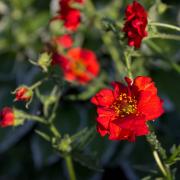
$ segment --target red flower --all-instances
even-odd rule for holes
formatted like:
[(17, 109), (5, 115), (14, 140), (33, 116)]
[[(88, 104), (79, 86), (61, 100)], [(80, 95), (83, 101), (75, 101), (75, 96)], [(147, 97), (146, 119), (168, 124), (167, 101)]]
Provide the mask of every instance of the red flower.
[(0, 125), (1, 127), (5, 127), (14, 125), (14, 121), (15, 117), (12, 109), (8, 107), (4, 107), (0, 113)]
[(71, 31), (76, 31), (76, 30), (78, 27), (80, 23), (81, 19), (81, 14), (79, 10), (75, 8), (72, 7), (72, 4), (75, 3), (83, 4), (84, 2), (84, 0), (60, 0), (59, 2), (60, 8), (59, 15), (52, 19), (55, 19), (53, 20), (59, 19), (64, 21), (64, 25), (66, 28), (67, 29)]
[(66, 34), (61, 36), (56, 37), (53, 39), (55, 43), (56, 44), (62, 46), (64, 48), (70, 48), (72, 46), (73, 42), (73, 40), (70, 35)]
[(140, 48), (141, 42), (143, 38), (147, 36), (146, 28), (147, 24), (147, 13), (144, 8), (144, 7), (140, 5), (137, 1), (134, 1), (132, 5), (129, 5), (127, 6), (125, 14), (126, 16), (125, 21), (126, 19), (125, 24), (123, 30), (124, 31), (126, 36), (128, 39), (128, 44), (129, 46), (133, 46), (137, 48)]
[(130, 78), (125, 78), (126, 82), (127, 82), (128, 86), (126, 86), (121, 83), (116, 82), (112, 83), (114, 90), (108, 89), (103, 89), (92, 98), (91, 102), (97, 106), (97, 111), (98, 115), (97, 120), (97, 130), (101, 136), (109, 135), (109, 140), (124, 140), (135, 141), (136, 136), (140, 136), (148, 134), (148, 128), (146, 124), (147, 121), (157, 119), (164, 111), (162, 106), (163, 104), (162, 100), (158, 97), (157, 93), (157, 89), (153, 83), (151, 78), (143, 76), (139, 76), (134, 79), (133, 83)]
[(15, 101), (29, 101), (32, 97), (32, 92), (29, 88), (25, 87), (19, 87), (15, 92), (15, 97), (16, 95)]
[(62, 68), (64, 75), (65, 79), (69, 81), (76, 81), (82, 84), (85, 84), (92, 80), (92, 79), (98, 75), (99, 71), (99, 64), (96, 55), (90, 50), (78, 48), (73, 48), (69, 50), (68, 51), (66, 56), (63, 56), (56, 53), (54, 53), (52, 57), (53, 59), (52, 65), (53, 64), (58, 64)]

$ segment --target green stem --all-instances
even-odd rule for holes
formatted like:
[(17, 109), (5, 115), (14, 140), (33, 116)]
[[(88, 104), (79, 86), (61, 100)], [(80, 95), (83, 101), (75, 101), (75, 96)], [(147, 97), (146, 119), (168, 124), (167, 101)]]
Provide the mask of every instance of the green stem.
[(153, 155), (158, 166), (160, 170), (164, 176), (166, 180), (173, 180), (169, 167), (164, 164), (161, 160), (157, 151), (154, 150), (153, 153)]
[(162, 162), (161, 162), (158, 152), (154, 150), (153, 153), (154, 158), (160, 170), (165, 177), (167, 177), (167, 173), (165, 167), (164, 167)]
[(50, 126), (50, 130), (53, 134), (54, 136), (60, 138), (61, 136), (61, 134), (60, 133), (54, 125), (54, 124), (51, 123)]
[(158, 34), (153, 35), (146, 38), (145, 39), (145, 40), (150, 39), (156, 38), (165, 39), (173, 40), (180, 41), (180, 36), (179, 35), (175, 35), (162, 33), (158, 33)]
[(47, 120), (46, 122), (45, 119), (42, 118), (34, 115), (30, 115), (26, 114), (25, 116), (27, 120), (28, 119), (33, 120), (40, 123), (44, 124), (48, 124)]
[(30, 88), (32, 90), (40, 86), (43, 82), (47, 80), (49, 78), (45, 78), (41, 80), (32, 85)]
[(112, 37), (107, 33), (106, 33), (102, 35), (102, 38), (103, 42), (108, 50), (110, 55), (111, 55), (112, 59), (113, 60), (116, 67), (118, 73), (121, 74), (123, 71), (123, 67), (124, 67), (122, 63), (121, 64), (121, 60), (119, 54), (119, 53), (114, 45), (114, 43), (112, 41)]
[(129, 78), (133, 79), (131, 68), (131, 63), (130, 54), (129, 56), (126, 52), (124, 53), (125, 59), (125, 60), (127, 68), (127, 73)]
[(76, 177), (73, 164), (72, 159), (70, 155), (66, 155), (65, 158), (65, 160), (68, 172), (69, 176), (69, 179), (72, 180), (76, 180)]
[[(120, 58), (119, 52), (118, 51), (114, 45), (113, 38), (111, 34), (109, 33), (102, 33), (102, 40), (106, 47), (109, 52), (110, 56), (112, 57), (112, 61), (113, 60), (116, 67), (118, 73), (121, 74), (123, 71), (123, 67), (124, 67), (122, 62)], [(86, 2), (88, 13), (89, 11), (89, 15), (96, 18), (94, 21), (96, 22), (94, 23), (97, 29), (102, 31), (102, 27), (100, 23), (99, 22), (98, 16), (94, 16), (95, 13), (96, 15), (96, 10), (91, 0), (87, 0)]]
[(149, 25), (151, 25), (155, 26), (168, 28), (173, 30), (180, 31), (180, 27), (168, 24), (164, 23), (154, 22), (150, 22)]
[(41, 80), (37, 82), (30, 87), (31, 89), (32, 90), (40, 86), (43, 82), (43, 80)]
[(172, 180), (172, 177), (171, 172), (169, 166), (164, 163), (166, 162), (164, 162), (167, 158), (166, 152), (161, 145), (161, 144), (157, 138), (157, 137), (153, 131), (148, 135), (146, 137), (147, 141), (151, 146), (153, 151), (153, 155), (156, 162), (162, 174), (166, 180)]

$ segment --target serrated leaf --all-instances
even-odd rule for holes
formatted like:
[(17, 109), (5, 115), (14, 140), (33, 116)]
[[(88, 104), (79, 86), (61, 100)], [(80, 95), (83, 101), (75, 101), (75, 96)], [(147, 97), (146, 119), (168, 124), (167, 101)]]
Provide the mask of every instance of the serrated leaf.
[(177, 148), (174, 144), (171, 149), (171, 155), (168, 159), (166, 163), (170, 165), (172, 165), (176, 163), (178, 161), (180, 161), (180, 144)]
[(97, 171), (102, 172), (103, 170), (99, 163), (99, 161), (97, 161), (97, 158), (93, 156), (88, 154), (87, 156), (87, 154), (83, 154), (82, 152), (75, 151), (73, 152), (72, 153), (73, 159), (81, 164), (81, 165), (93, 170)]
[(85, 136), (83, 135), (87, 132), (88, 128), (85, 128), (81, 130), (72, 136), (71, 135), (71, 140), (74, 141), (78, 140), (76, 139), (83, 137), (81, 136)]
[(96, 134), (95, 127), (90, 127), (92, 128), (82, 130), (79, 134), (77, 134), (73, 137), (72, 135), (72, 137), (74, 140), (72, 145), (73, 149), (75, 149), (79, 151), (83, 150), (94, 138)]

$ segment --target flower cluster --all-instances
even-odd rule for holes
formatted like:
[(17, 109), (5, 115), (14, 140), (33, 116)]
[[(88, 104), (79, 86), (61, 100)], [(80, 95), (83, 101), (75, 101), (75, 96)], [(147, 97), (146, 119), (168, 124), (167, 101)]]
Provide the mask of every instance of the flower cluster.
[(133, 4), (127, 6), (125, 14), (126, 15), (125, 22), (123, 30), (124, 31), (126, 36), (128, 39), (128, 44), (129, 46), (133, 46), (137, 48), (139, 48), (141, 44), (142, 39), (147, 36), (146, 28), (147, 24), (147, 13), (144, 8), (144, 7), (140, 5), (137, 1), (134, 1)]
[(76, 5), (82, 5), (84, 4), (84, 0), (60, 0), (59, 3), (60, 8), (59, 13), (54, 19), (59, 19), (63, 21), (64, 23), (64, 27), (71, 32), (69, 32), (59, 36), (54, 37), (52, 40), (53, 49), (52, 52), (52, 65), (58, 65), (62, 71), (64, 75), (64, 79), (65, 79), (70, 82), (75, 82), (81, 84), (86, 84), (95, 78), (99, 74), (99, 70), (100, 70), (98, 61), (95, 53), (91, 50), (79, 47), (73, 47), (74, 43), (74, 41), (72, 37), (75, 32), (79, 26), (81, 21), (81, 15), (80, 10), (76, 8)]
[[(157, 96), (157, 89), (151, 78), (143, 76), (139, 76), (132, 80), (126, 77), (125, 79), (127, 86), (121, 83), (117, 82), (112, 83), (113, 89), (106, 88), (97, 93), (90, 101), (97, 106), (97, 111), (98, 115), (97, 120), (97, 130), (101, 136), (109, 135), (109, 140), (124, 140), (135, 141), (137, 135), (138, 136), (147, 135), (149, 131), (147, 125), (147, 121), (153, 120), (159, 117), (164, 112), (162, 100)], [(40, 57), (38, 63), (47, 73), (49, 65), (58, 65), (62, 70), (65, 79), (70, 82), (74, 82), (85, 85), (98, 76), (100, 69), (99, 63), (95, 53), (91, 50), (79, 47), (74, 47), (73, 33), (77, 30), (81, 20), (81, 12), (75, 5), (84, 5), (84, 0), (59, 0), (60, 9), (57, 16), (52, 19), (62, 20), (67, 31), (59, 36), (53, 37), (51, 43), (52, 47), (49, 54), (45, 53)], [(126, 7), (125, 17), (126, 16), (123, 30), (128, 40), (128, 45), (138, 48), (140, 47), (142, 39), (147, 35), (146, 29), (147, 23), (147, 14), (144, 8), (136, 0), (131, 4)], [(2, 110), (0, 125), (3, 127), (13, 125), (15, 121), (13, 110), (7, 107)], [(19, 88), (15, 91), (16, 101), (30, 101), (32, 97), (32, 90), (25, 86)], [(23, 120), (18, 122), (19, 124), (23, 122)]]
[(162, 106), (163, 104), (162, 100), (158, 97), (157, 93), (157, 89), (153, 83), (151, 78), (143, 76), (138, 76), (133, 81), (128, 78), (124, 78), (129, 86), (125, 86), (124, 84), (116, 82), (112, 83), (114, 90), (110, 89), (103, 89), (94, 96), (90, 101), (97, 106), (97, 111), (98, 115), (97, 120), (97, 130), (101, 136), (109, 135), (109, 140), (124, 140), (135, 141), (136, 136), (147, 135), (149, 131), (146, 122), (150, 120), (153, 120), (159, 117), (164, 111)]
[(58, 64), (62, 70), (64, 74), (64, 78), (68, 81), (75, 81), (80, 83), (81, 84), (85, 84), (92, 80), (92, 79), (98, 75), (99, 71), (99, 64), (96, 56), (94, 52), (90, 50), (86, 49), (78, 48), (72, 48), (67, 51), (66, 56), (60, 55), (58, 53), (54, 53), (52, 57), (53, 59), (52, 63), (54, 64)]
[(60, 0), (59, 3), (60, 9), (57, 16), (54, 17), (53, 20), (62, 20), (64, 24), (64, 27), (68, 30), (72, 31), (76, 31), (80, 24), (81, 20), (81, 14), (80, 10), (79, 10), (72, 6), (74, 5), (72, 4), (76, 3), (82, 5), (84, 4), (84, 0)]

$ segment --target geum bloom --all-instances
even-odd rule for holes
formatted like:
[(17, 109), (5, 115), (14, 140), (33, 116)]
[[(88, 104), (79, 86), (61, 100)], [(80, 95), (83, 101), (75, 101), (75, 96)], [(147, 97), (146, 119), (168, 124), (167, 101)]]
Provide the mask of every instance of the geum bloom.
[(57, 53), (54, 53), (52, 56), (52, 60), (53, 58), (52, 64), (58, 64), (62, 70), (64, 75), (64, 78), (68, 81), (75, 81), (81, 84), (85, 84), (87, 83), (96, 77), (99, 73), (99, 64), (96, 56), (94, 52), (90, 50), (86, 49), (78, 48), (72, 48), (68, 50), (66, 55), (64, 56)]
[(12, 109), (8, 107), (4, 107), (0, 113), (0, 126), (2, 127), (13, 126), (15, 122), (15, 118), (14, 113)]
[(85, 2), (82, 0), (60, 0), (59, 3), (60, 9), (57, 16), (54, 17), (53, 20), (58, 20), (58, 19), (63, 21), (64, 25), (64, 27), (68, 30), (72, 31), (76, 31), (80, 24), (81, 20), (81, 12), (77, 9), (73, 7), (72, 6), (73, 3), (83, 4)]
[(128, 44), (129, 46), (133, 46), (137, 48), (140, 48), (141, 43), (143, 38), (147, 36), (148, 35), (146, 30), (147, 22), (147, 13), (143, 6), (142, 6), (136, 1), (135, 0), (132, 4), (128, 5), (125, 11), (125, 22), (123, 30), (125, 33), (125, 35), (128, 39)]
[(103, 89), (94, 96), (90, 101), (97, 106), (97, 111), (98, 115), (97, 120), (97, 130), (101, 136), (109, 135), (109, 140), (122, 140), (135, 141), (136, 136), (140, 136), (147, 135), (149, 132), (147, 124), (146, 125), (147, 121), (153, 120), (159, 117), (164, 111), (162, 106), (164, 102), (158, 97), (157, 93), (157, 89), (154, 83), (150, 77), (142, 76), (137, 76), (133, 82), (128, 78), (124, 78), (129, 86), (125, 86), (124, 84), (116, 82), (112, 83), (113, 89)]
[(63, 48), (68, 48), (72, 47), (73, 43), (73, 41), (72, 37), (68, 34), (63, 34), (65, 35), (55, 37), (54, 39), (53, 37), (53, 42), (54, 44)]

